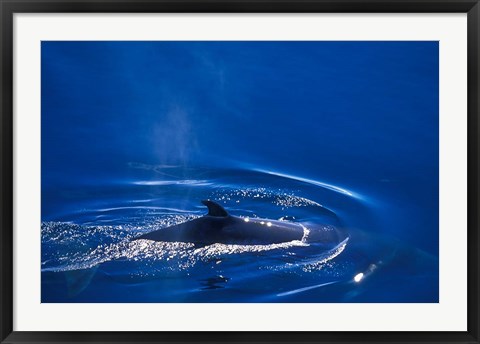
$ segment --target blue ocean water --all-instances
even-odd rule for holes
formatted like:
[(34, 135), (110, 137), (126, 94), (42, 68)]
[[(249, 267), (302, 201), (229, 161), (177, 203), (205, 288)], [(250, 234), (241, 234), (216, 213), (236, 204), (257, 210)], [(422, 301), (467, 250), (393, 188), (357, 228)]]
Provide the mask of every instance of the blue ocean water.
[[(42, 42), (42, 263), (41, 302), (438, 302), (438, 180), (438, 42), (46, 42)], [(310, 228), (319, 227), (339, 234), (336, 242), (323, 243), (298, 240), (267, 245), (216, 244), (201, 246), (188, 242), (158, 242), (134, 239), (138, 236), (201, 217), (207, 213), (203, 199), (215, 200), (234, 216), (286, 221)]]

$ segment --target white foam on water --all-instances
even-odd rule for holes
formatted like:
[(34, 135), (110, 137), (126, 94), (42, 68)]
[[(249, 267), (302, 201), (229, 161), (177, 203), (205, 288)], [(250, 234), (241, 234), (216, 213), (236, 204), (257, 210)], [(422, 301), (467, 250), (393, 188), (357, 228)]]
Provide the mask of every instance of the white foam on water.
[(338, 281), (331, 281), (333, 282), (329, 282), (311, 286), (306, 287), (293, 290), (290, 291), (277, 294), (277, 296), (281, 296), (279, 297), (286, 296), (296, 294), (306, 291), (319, 288), (333, 284), (340, 282)]

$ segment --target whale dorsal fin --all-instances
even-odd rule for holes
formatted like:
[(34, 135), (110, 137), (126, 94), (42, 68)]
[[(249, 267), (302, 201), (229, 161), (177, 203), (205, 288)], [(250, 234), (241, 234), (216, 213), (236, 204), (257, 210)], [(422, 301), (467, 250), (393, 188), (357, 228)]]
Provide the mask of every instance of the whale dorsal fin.
[(207, 206), (209, 211), (208, 214), (209, 216), (220, 217), (225, 217), (229, 215), (228, 213), (222, 206), (215, 202), (210, 200), (202, 200), (202, 203)]

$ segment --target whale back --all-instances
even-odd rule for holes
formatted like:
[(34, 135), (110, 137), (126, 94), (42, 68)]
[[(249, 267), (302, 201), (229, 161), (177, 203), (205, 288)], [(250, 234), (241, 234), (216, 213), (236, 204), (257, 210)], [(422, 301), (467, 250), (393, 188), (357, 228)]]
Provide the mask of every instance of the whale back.
[(337, 243), (339, 239), (339, 234), (333, 227), (306, 223), (307, 227), (303, 224), (290, 222), (257, 218), (239, 217), (230, 215), (222, 206), (212, 200), (202, 200), (203, 204), (208, 207), (208, 214), (185, 222), (144, 234), (134, 239), (144, 239), (157, 241), (194, 243), (196, 247), (210, 245), (215, 243), (249, 245), (262, 245), (275, 244), (294, 241), (302, 241), (328, 243)]

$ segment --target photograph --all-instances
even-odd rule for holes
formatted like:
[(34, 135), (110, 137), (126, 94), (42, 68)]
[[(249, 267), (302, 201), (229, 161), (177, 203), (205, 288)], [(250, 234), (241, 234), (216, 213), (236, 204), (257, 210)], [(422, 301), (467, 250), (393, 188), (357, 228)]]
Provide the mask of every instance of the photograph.
[(41, 224), (41, 303), (439, 303), (439, 41), (41, 41)]

